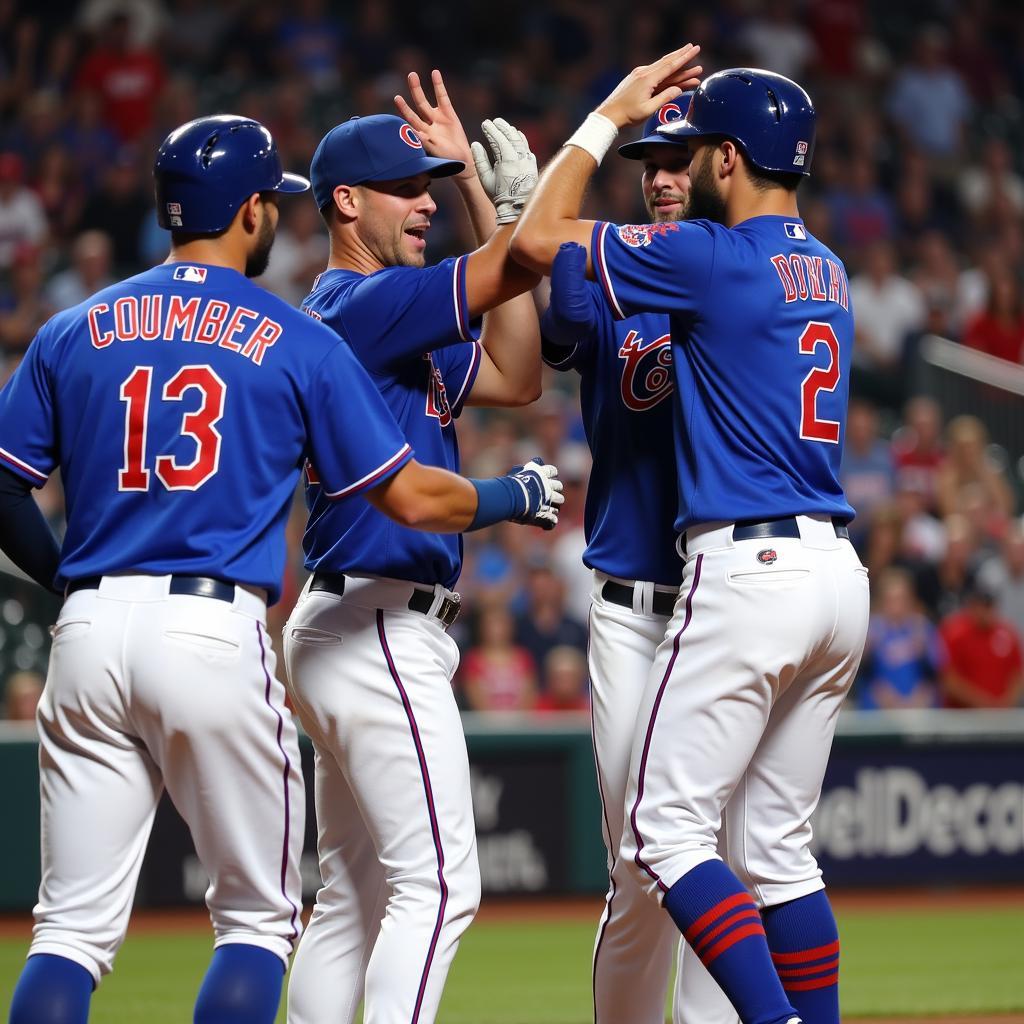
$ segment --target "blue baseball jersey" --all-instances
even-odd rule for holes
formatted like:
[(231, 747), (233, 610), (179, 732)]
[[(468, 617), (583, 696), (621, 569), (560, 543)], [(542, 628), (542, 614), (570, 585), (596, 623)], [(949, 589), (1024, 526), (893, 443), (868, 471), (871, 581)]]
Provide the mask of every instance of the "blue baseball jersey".
[(53, 317), (41, 328), (15, 374), (0, 393), (0, 458), (5, 466), (38, 487), (59, 467), (65, 491), (68, 521), (57, 581), (115, 573), (185, 574), (209, 576), (266, 589), (271, 602), (278, 598), (285, 562), (285, 523), (305, 459), (314, 459), (332, 499), (341, 499), (378, 483), (410, 459), (412, 451), (366, 372), (337, 336), (231, 269), (171, 262), (130, 278)]
[[(478, 373), (482, 351), (468, 321), (465, 284), (466, 256), (425, 268), (389, 267), (368, 275), (332, 268), (319, 275), (304, 303), (305, 311), (344, 337), (370, 375), (421, 463), (459, 472), (459, 460), (455, 424)], [(433, 534), (400, 526), (364, 502), (328, 502), (319, 481), (319, 468), (314, 459), (307, 473), (307, 504), (311, 513), (303, 541), (308, 569), (378, 576), (453, 587), (457, 581), (462, 565), (462, 536), (455, 534)]]
[(560, 361), (546, 360), (557, 370), (577, 370), (581, 378), (581, 406), (584, 428), (594, 458), (585, 505), (584, 529), (588, 545), (582, 558), (587, 566), (616, 577), (679, 586), (683, 566), (676, 551), (674, 523), (678, 508), (671, 397), (673, 390), (671, 335), (668, 316), (644, 313), (616, 322), (596, 283), (587, 283), (595, 329), (580, 336)]
[(799, 514), (828, 514), (848, 521), (854, 515), (838, 482), (854, 335), (846, 271), (838, 257), (809, 234), (799, 218), (761, 215), (731, 228), (704, 220), (646, 225), (595, 224), (592, 241), (595, 274), (617, 318), (645, 311), (669, 314), (676, 379), (676, 445), (679, 494), (678, 530), (706, 522), (767, 519)]

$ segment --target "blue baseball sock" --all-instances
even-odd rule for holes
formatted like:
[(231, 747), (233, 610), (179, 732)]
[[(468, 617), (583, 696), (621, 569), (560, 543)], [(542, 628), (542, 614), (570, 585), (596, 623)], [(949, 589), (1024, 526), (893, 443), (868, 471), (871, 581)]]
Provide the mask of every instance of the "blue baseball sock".
[(839, 965), (839, 939), (836, 923), (825, 891), (821, 890), (807, 896), (764, 910), (762, 915), (768, 943), (786, 994), (805, 1021), (812, 1021), (816, 1024), (840, 1024), (838, 987)]
[(684, 875), (664, 896), (663, 905), (701, 960), (733, 1004), (744, 1024), (786, 1024), (798, 1016), (788, 1000), (772, 962), (759, 912), (749, 893), (727, 866), (721, 860), (708, 860)]
[(34, 954), (29, 957), (22, 971), (14, 992), (10, 1008), (9, 1024), (87, 1024), (91, 995), (94, 987), (92, 975), (82, 966), (66, 958), (49, 954)]
[(200, 989), (195, 1006), (194, 1024), (273, 1024), (279, 1005), (284, 974), (284, 965), (278, 956), (263, 948), (245, 944), (229, 944), (216, 949)]

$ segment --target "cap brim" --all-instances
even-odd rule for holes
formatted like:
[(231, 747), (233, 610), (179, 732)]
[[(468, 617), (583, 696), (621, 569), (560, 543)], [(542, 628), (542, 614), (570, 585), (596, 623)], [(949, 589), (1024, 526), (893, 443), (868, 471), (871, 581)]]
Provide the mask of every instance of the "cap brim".
[(678, 138), (695, 137), (704, 134), (700, 129), (689, 123), (686, 119), (683, 119), (660, 126), (656, 129), (656, 133), (670, 141)]
[(311, 185), (310, 181), (306, 178), (297, 174), (287, 172), (283, 174), (281, 182), (272, 190), (280, 193), (293, 194), (302, 193), (310, 189)]
[(622, 145), (618, 149), (618, 153), (626, 159), (639, 160), (643, 158), (643, 150), (650, 145), (680, 145), (684, 143), (665, 137), (657, 133), (653, 133), (633, 142)]
[(362, 181), (390, 181), (414, 176), (425, 173), (429, 174), (433, 179), (455, 175), (465, 169), (466, 164), (461, 161), (430, 157), (425, 155), (421, 155), (380, 170)]

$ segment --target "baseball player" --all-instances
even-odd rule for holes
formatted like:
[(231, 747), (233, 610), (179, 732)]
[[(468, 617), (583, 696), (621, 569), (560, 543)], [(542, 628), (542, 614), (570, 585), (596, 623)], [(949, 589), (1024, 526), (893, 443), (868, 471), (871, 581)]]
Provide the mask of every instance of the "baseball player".
[[(459, 650), (446, 631), (460, 609), (455, 587), (461, 564), (461, 538), (404, 531), (362, 504), (328, 504), (314, 464), (307, 495), (311, 515), (303, 544), (312, 576), (285, 630), (285, 656), (296, 709), (315, 746), (321, 889), (288, 985), (290, 1024), (352, 1021), (362, 999), (366, 1024), (433, 1022), (459, 938), (477, 910), (480, 889), (466, 747), (451, 683), (458, 664)], [(459, 462), (454, 423), (465, 404), (523, 405), (536, 399), (540, 386), (539, 328), (530, 294), (538, 279), (508, 257), (510, 228), (536, 181), (536, 163), (522, 135), (503, 121), (483, 123), (495, 158), (493, 166), (480, 147), (473, 154), (438, 73), (432, 75), (436, 104), (430, 104), (415, 73), (409, 76), (411, 102), (397, 98), (403, 116), (379, 115), (348, 120), (325, 135), (312, 160), (313, 192), (330, 230), (332, 255), (305, 302), (307, 311), (342, 334), (372, 376), (402, 429), (425, 462), (455, 470)], [(454, 176), (481, 247), (465, 256), (425, 267), (425, 239), (435, 205), (428, 191), (434, 177)], [(485, 313), (479, 342), (470, 323)]]
[[(622, 126), (645, 118), (693, 82), (695, 47), (687, 46), (631, 73), (578, 131), (549, 166), (513, 239), (513, 252), (536, 270), (549, 268), (561, 242), (573, 241), (590, 247), (590, 267), (617, 317), (650, 310), (669, 314), (673, 341), (680, 542), (686, 560), (679, 596), (644, 695), (631, 760), (622, 856), (673, 919), (746, 1023), (838, 1022), (838, 934), (811, 850), (809, 819), (817, 801), (837, 715), (860, 658), (867, 624), (868, 584), (844, 526), (853, 514), (838, 482), (853, 329), (845, 270), (836, 256), (809, 235), (797, 212), (796, 189), (812, 158), (815, 114), (810, 98), (797, 84), (769, 72), (735, 68), (711, 76), (695, 93), (685, 119), (660, 130), (687, 138), (691, 148), (689, 217), (686, 223), (617, 226), (577, 220), (585, 184)], [(724, 810), (725, 823), (726, 865), (716, 847)]]
[[(596, 1024), (628, 1020), (644, 1024), (662, 1024), (673, 950), (680, 945), (673, 1015), (680, 1021), (735, 1024), (735, 1011), (669, 920), (647, 896), (618, 855), (631, 747), (644, 686), (673, 609), (682, 576), (682, 563), (676, 551), (674, 523), (678, 506), (672, 422), (671, 338), (668, 315), (641, 313), (616, 322), (597, 284), (584, 279), (584, 250), (577, 246), (560, 251), (552, 267), (550, 305), (541, 319), (543, 359), (554, 368), (580, 373), (582, 417), (593, 456), (585, 515), (586, 549), (583, 560), (594, 572), (588, 648), (594, 749), (609, 867), (609, 888), (593, 951), (593, 993)], [(684, 142), (657, 133), (658, 126), (682, 118), (690, 95), (665, 104), (649, 119), (640, 140), (618, 147), (621, 156), (643, 162), (642, 189), (645, 204), (653, 223), (674, 223), (684, 218), (689, 187), (689, 150)]]
[(251, 119), (227, 115), (193, 120), (167, 136), (155, 164), (158, 218), (172, 233), (168, 262), (106, 289), (46, 322), (0, 397), (0, 458), (8, 475), (38, 488), (59, 467), (66, 493), (68, 525), (55, 582), (68, 596), (54, 630), (48, 678), (39, 710), (42, 838), (42, 879), (33, 942), (10, 1009), (11, 1024), (79, 1024), (87, 1019), (92, 989), (109, 970), (125, 934), (138, 874), (159, 797), (165, 786), (186, 821), (210, 883), (207, 895), (216, 948), (196, 1003), (196, 1022), (268, 1024), (276, 1017), (285, 965), (300, 930), (299, 856), (305, 824), (297, 737), (265, 630), (265, 605), (278, 599), (285, 554), (284, 527), (305, 457), (315, 460), (325, 492), (337, 498), (362, 493), (387, 513), (436, 529), (460, 530), (498, 508), (501, 491), (511, 516), (543, 515), (550, 482), (539, 469), (478, 485), (419, 463), (372, 382), (338, 335), (247, 281), (265, 268), (277, 221), (277, 194), (308, 190), (307, 179), (284, 173), (270, 132)]

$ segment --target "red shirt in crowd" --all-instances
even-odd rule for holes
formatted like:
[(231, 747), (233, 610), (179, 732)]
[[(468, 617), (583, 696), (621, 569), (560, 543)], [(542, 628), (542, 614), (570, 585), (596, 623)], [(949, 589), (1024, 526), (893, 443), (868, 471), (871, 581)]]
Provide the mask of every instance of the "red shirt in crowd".
[[(981, 696), (987, 698), (983, 703), (990, 707), (1006, 707), (1007, 698), (1016, 684), (1022, 669), (1022, 658), (1020, 642), (1012, 625), (998, 617), (989, 625), (982, 625), (970, 611), (961, 611), (951, 615), (941, 624), (940, 631), (946, 650), (948, 667)], [(969, 706), (946, 694), (946, 707), (961, 708)]]
[(982, 311), (966, 324), (963, 343), (969, 347), (1015, 363), (1021, 363), (1024, 355), (1024, 317), (1009, 326), (986, 311)]
[(92, 91), (101, 97), (103, 121), (116, 132), (121, 140), (127, 142), (135, 140), (150, 127), (155, 104), (164, 83), (164, 66), (154, 52), (145, 49), (117, 50), (102, 47), (95, 50), (84, 59), (76, 80), (76, 88)]

